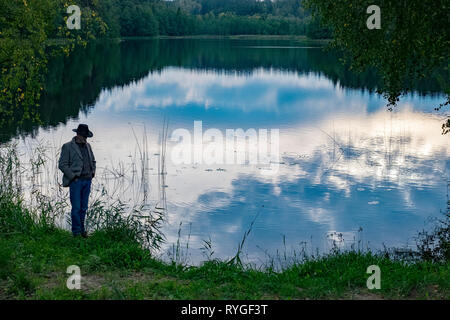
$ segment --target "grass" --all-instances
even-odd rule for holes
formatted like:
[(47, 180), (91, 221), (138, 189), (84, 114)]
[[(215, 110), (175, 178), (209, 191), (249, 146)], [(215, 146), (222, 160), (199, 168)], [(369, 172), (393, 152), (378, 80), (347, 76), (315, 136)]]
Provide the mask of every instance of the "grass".
[[(174, 263), (163, 262), (152, 256), (150, 251), (143, 248), (132, 231), (125, 225), (96, 231), (87, 239), (75, 238), (67, 231), (56, 228), (52, 224), (30, 217), (31, 213), (10, 199), (2, 198), (0, 202), (1, 226), (0, 267), (0, 298), (5, 299), (342, 299), (396, 299), (400, 298), (423, 299), (449, 299), (450, 269), (448, 263), (420, 261), (413, 263), (393, 259), (381, 254), (355, 252), (335, 252), (328, 255), (294, 264), (280, 272), (269, 269), (255, 270), (232, 262), (213, 260), (204, 262), (201, 266), (184, 266)], [(370, 290), (366, 289), (367, 267), (374, 264), (381, 267), (381, 290)], [(65, 286), (69, 275), (65, 272), (70, 265), (80, 266), (82, 278), (81, 290), (70, 290)]]
[[(328, 255), (310, 257), (305, 256), (276, 271), (271, 262), (264, 268), (256, 269), (243, 263), (240, 256), (246, 238), (251, 231), (251, 227), (244, 235), (236, 256), (227, 261), (212, 259), (211, 241), (204, 241), (207, 260), (199, 266), (188, 266), (180, 262), (179, 241), (174, 251), (172, 262), (165, 262), (153, 255), (163, 239), (159, 231), (161, 220), (161, 208), (133, 207), (132, 214), (124, 215), (125, 205), (119, 202), (106, 204), (99, 198), (92, 202), (88, 217), (89, 229), (94, 231), (88, 239), (73, 238), (70, 232), (57, 227), (57, 219), (64, 211), (65, 205), (43, 196), (35, 188), (32, 194), (37, 205), (31, 207), (23, 201), (22, 168), (17, 150), (14, 146), (3, 146), (0, 152), (0, 299), (446, 299), (450, 299), (449, 234), (449, 219), (437, 223), (434, 231), (419, 233), (420, 251), (411, 257), (402, 258), (388, 250), (376, 253), (357, 250), (345, 251), (334, 250)], [(370, 265), (378, 265), (381, 270), (381, 290), (367, 290), (366, 282), (370, 275), (365, 272)], [(81, 290), (69, 290), (66, 285), (69, 276), (66, 272), (70, 265), (79, 265), (81, 272)], [(42, 166), (41, 157), (33, 157), (32, 162)], [(160, 164), (158, 169), (164, 181), (164, 166)], [(142, 145), (141, 156), (145, 164), (145, 149)], [(450, 217), (449, 209), (445, 217)]]

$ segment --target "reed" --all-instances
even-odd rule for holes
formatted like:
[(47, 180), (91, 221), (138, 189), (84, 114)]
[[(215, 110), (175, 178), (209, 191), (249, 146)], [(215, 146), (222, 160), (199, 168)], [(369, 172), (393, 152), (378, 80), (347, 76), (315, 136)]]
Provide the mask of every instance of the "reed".
[[(92, 233), (89, 239), (73, 239), (64, 222), (67, 218), (68, 203), (62, 199), (66, 191), (57, 185), (47, 186), (48, 181), (57, 181), (48, 171), (53, 167), (51, 157), (41, 154), (49, 151), (39, 147), (31, 158), (32, 164), (21, 163), (23, 153), (14, 142), (0, 146), (0, 267), (0, 298), (16, 299), (128, 299), (162, 298), (167, 299), (233, 299), (352, 298), (367, 295), (385, 298), (425, 298), (448, 299), (450, 290), (449, 245), (449, 209), (442, 221), (418, 243), (423, 245), (410, 260), (391, 249), (376, 253), (363, 249), (362, 235), (349, 250), (342, 250), (331, 238), (333, 250), (328, 254), (314, 253), (311, 240), (311, 253), (307, 243), (300, 244), (300, 249), (288, 251), (285, 236), (282, 240), (283, 249), (272, 256), (267, 253), (267, 260), (259, 268), (244, 261), (243, 256), (245, 244), (262, 209), (253, 219), (238, 245), (236, 255), (228, 260), (213, 259), (214, 250), (211, 239), (205, 240), (203, 249), (206, 259), (200, 266), (189, 266), (190, 230), (185, 245), (181, 240), (181, 223), (178, 233), (178, 241), (171, 246), (170, 263), (164, 262), (156, 255), (165, 239), (161, 231), (167, 206), (164, 191), (165, 179), (165, 142), (168, 137), (161, 134), (158, 176), (160, 180), (160, 198), (152, 203), (149, 197), (138, 203), (128, 203), (113, 197), (118, 193), (110, 192), (106, 180), (99, 183), (90, 205), (87, 222)], [(67, 265), (79, 265), (85, 277), (99, 277), (98, 285), (81, 291), (70, 291), (65, 286)], [(378, 264), (383, 271), (382, 290), (369, 294), (365, 286), (367, 265)], [(104, 177), (114, 182), (113, 186), (126, 189), (127, 168), (124, 164), (119, 168), (104, 168)], [(135, 161), (135, 181), (146, 182), (140, 177), (145, 171), (148, 148), (143, 146), (147, 141), (142, 138), (140, 161)]]

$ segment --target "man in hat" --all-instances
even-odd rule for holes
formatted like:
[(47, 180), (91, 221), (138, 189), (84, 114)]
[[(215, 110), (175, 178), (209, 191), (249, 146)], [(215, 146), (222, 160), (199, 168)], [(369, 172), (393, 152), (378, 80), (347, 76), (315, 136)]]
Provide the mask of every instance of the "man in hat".
[(78, 236), (87, 237), (87, 233), (84, 226), (86, 211), (87, 213), (92, 178), (95, 176), (96, 164), (95, 158), (90, 145), (86, 140), (94, 135), (85, 124), (79, 124), (78, 128), (72, 130), (78, 134), (69, 142), (65, 143), (62, 147), (59, 163), (59, 168), (63, 173), (63, 187), (70, 187), (70, 199), (72, 208), (71, 212), (72, 228), (72, 232), (74, 236)]

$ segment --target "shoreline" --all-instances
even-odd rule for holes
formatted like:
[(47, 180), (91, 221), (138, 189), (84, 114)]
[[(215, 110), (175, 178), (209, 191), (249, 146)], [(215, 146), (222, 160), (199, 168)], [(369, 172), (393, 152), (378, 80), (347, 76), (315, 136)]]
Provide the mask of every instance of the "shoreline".
[[(409, 262), (389, 256), (387, 252), (335, 251), (329, 254), (296, 262), (279, 271), (269, 268), (260, 270), (241, 263), (239, 258), (226, 261), (214, 259), (205, 261), (199, 266), (180, 265), (176, 260), (165, 262), (151, 254), (150, 250), (142, 246), (133, 227), (121, 221), (95, 231), (86, 239), (73, 237), (70, 232), (57, 228), (49, 217), (53, 214), (47, 211), (44, 218), (34, 214), (18, 202), (0, 194), (0, 238), (2, 242), (0, 249), (0, 299), (38, 299), (42, 300), (87, 299), (174, 299), (196, 300), (201, 299), (243, 299), (247, 300), (262, 299), (282, 300), (298, 299), (450, 299), (450, 263), (446, 262), (419, 261)], [(81, 274), (81, 288), (77, 290), (67, 289), (67, 267), (77, 265)], [(379, 266), (381, 271), (381, 288), (372, 290), (367, 289), (368, 267), (374, 265)]]
[[(244, 35), (196, 35), (174, 36), (129, 36), (117, 38), (100, 38), (89, 40), (88, 43), (92, 41), (113, 41), (118, 42), (132, 40), (259, 40), (266, 41), (270, 40), (277, 41), (285, 41), (304, 42), (325, 45), (329, 44), (333, 39), (312, 39), (302, 35)], [(51, 46), (66, 44), (75, 39), (55, 38), (45, 40), (46, 45)]]

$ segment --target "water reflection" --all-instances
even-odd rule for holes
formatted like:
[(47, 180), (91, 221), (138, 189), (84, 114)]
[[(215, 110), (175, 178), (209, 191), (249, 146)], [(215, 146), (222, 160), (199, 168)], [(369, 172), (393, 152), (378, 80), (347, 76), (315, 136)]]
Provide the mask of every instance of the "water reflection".
[[(365, 72), (361, 74), (354, 74), (338, 62), (339, 54), (332, 52), (323, 52), (316, 43), (290, 40), (228, 40), (206, 39), (201, 40), (187, 39), (161, 39), (159, 40), (143, 40), (92, 42), (85, 48), (78, 48), (69, 57), (59, 56), (49, 59), (43, 94), (38, 111), (42, 123), (38, 125), (32, 122), (14, 123), (8, 126), (0, 127), (0, 142), (4, 142), (19, 134), (35, 134), (39, 127), (51, 128), (78, 117), (79, 113), (88, 113), (96, 103), (100, 93), (107, 89), (127, 86), (131, 83), (145, 79), (150, 72), (158, 72), (173, 67), (189, 69), (195, 72), (218, 72), (226, 74), (250, 75), (257, 69), (284, 71), (305, 75), (312, 74), (330, 79), (333, 84), (339, 84), (343, 88), (352, 88), (373, 93), (379, 85), (379, 78), (372, 72)], [(439, 80), (440, 74), (430, 79), (426, 79), (417, 84), (414, 90), (422, 95), (437, 94), (443, 91)]]
[[(169, 245), (177, 241), (178, 230), (182, 222), (182, 240), (190, 242), (190, 263), (202, 260), (200, 249), (202, 240), (211, 238), (216, 257), (225, 258), (235, 254), (238, 243), (254, 218), (259, 215), (245, 247), (250, 261), (258, 262), (268, 252), (272, 254), (283, 245), (283, 235), (289, 248), (306, 242), (309, 248), (329, 249), (329, 238), (350, 244), (361, 236), (358, 230), (363, 229), (364, 242), (374, 248), (411, 244), (412, 238), (430, 215), (439, 215), (440, 209), (445, 207), (446, 182), (450, 166), (448, 137), (440, 134), (441, 117), (428, 113), (443, 97), (422, 97), (415, 95), (407, 97), (395, 112), (385, 111), (385, 101), (366, 91), (344, 88), (326, 77), (314, 73), (302, 74), (270, 68), (257, 68), (248, 73), (222, 72), (175, 67), (166, 67), (126, 86), (102, 90), (89, 114), (81, 114), (79, 121), (71, 121), (52, 130), (40, 130), (38, 138), (53, 142), (56, 148), (72, 135), (71, 129), (79, 122), (87, 122), (95, 133), (92, 141), (99, 167), (103, 170), (105, 179), (97, 181), (97, 188), (117, 189), (116, 194), (126, 200), (136, 201), (141, 195), (141, 189), (108, 184), (108, 172), (122, 167), (128, 184), (132, 184), (138, 152), (137, 145), (142, 139), (144, 128), (147, 134), (149, 155), (146, 173), (150, 201), (157, 202), (161, 196), (158, 184), (159, 141), (163, 118), (169, 119), (169, 132), (179, 127), (193, 131), (193, 120), (202, 120), (204, 128), (232, 129), (241, 128), (280, 128), (280, 162), (276, 175), (262, 175), (258, 165), (196, 164), (176, 165), (168, 159), (165, 191), (168, 203), (167, 223), (164, 229)], [(167, 152), (169, 156), (176, 143), (169, 141)]]

